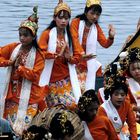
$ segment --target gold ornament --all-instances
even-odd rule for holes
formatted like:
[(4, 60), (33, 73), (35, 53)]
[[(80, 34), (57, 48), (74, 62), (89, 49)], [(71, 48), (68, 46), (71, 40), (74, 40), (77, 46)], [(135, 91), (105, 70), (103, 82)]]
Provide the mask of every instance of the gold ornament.
[(26, 28), (27, 28), (32, 31), (32, 32), (35, 37), (38, 27), (38, 23), (37, 25), (38, 20), (37, 13), (38, 6), (34, 6), (36, 7), (33, 7), (33, 12), (34, 12), (31, 16), (30, 15), (28, 19), (22, 22), (21, 23), (19, 28), (25, 27)]
[(69, 6), (65, 3), (64, 4), (63, 0), (59, 0), (59, 2), (57, 6), (55, 7), (54, 12), (55, 17), (61, 10), (65, 10), (66, 11), (71, 15), (71, 10)]
[(101, 5), (101, 1), (99, 0), (87, 0), (86, 3), (86, 7), (90, 7), (92, 5), (96, 4)]

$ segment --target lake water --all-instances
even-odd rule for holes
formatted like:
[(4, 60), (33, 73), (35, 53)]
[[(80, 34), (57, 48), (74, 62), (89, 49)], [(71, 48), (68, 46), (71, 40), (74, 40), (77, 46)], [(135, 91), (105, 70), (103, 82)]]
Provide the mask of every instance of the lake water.
[[(103, 11), (99, 21), (99, 23), (107, 37), (108, 33), (108, 24), (112, 24), (115, 26), (116, 30), (115, 42), (114, 43), (110, 48), (106, 49), (102, 48), (99, 44), (97, 51), (97, 56), (99, 61), (103, 64), (103, 68), (116, 57), (120, 50), (127, 36), (131, 34), (135, 33), (136, 29), (137, 22), (140, 16), (140, 0), (136, 0), (132, 1), (128, 0), (102, 0), (102, 3)], [(34, 5), (38, 5), (39, 25), (38, 36), (40, 36), (41, 32), (46, 28), (52, 19), (53, 11), (58, 1), (56, 0), (11, 0), (9, 1), (5, 0), (1, 0), (0, 3), (0, 36), (0, 46), (3, 46), (9, 43), (13, 42), (18, 41), (18, 28), (21, 21), (26, 19), (28, 16), (32, 14), (32, 8)], [(79, 14), (83, 13), (85, 4), (85, 0), (65, 0), (70, 6), (72, 10), (72, 18)], [(2, 80), (4, 76), (4, 70), (2, 67), (0, 70), (0, 83), (2, 83)]]

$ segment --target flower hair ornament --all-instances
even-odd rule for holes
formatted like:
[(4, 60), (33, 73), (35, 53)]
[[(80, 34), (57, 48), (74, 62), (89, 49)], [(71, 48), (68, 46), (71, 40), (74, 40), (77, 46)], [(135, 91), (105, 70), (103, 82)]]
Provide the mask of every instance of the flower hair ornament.
[(119, 88), (123, 86), (123, 88), (125, 84), (126, 86), (126, 79), (124, 75), (124, 71), (120, 68), (121, 67), (117, 65), (119, 64), (112, 64), (108, 66), (107, 67), (107, 68), (104, 75), (105, 84), (104, 87), (105, 98), (106, 100), (110, 97), (109, 96), (115, 88)]
[(122, 70), (127, 71), (129, 67), (129, 65), (133, 62), (138, 60), (139, 62), (140, 60), (140, 48), (138, 47), (133, 48), (127, 49), (127, 51), (123, 52), (119, 55), (119, 62)]
[(68, 132), (68, 130), (65, 126), (65, 124), (67, 121), (67, 112), (65, 111), (64, 110), (61, 114), (61, 116), (60, 114), (57, 120), (60, 121), (60, 126), (61, 124), (62, 131), (64, 134)]
[(65, 3), (64, 4), (63, 0), (59, 0), (59, 2), (57, 6), (56, 6), (54, 10), (54, 14), (55, 16), (62, 10), (66, 11), (70, 14), (68, 15), (71, 15), (71, 10), (69, 6)]
[(36, 140), (40, 139), (45, 140), (51, 140), (52, 136), (52, 135), (49, 131), (44, 128), (40, 126), (37, 126), (33, 125), (31, 126), (27, 129), (28, 130), (23, 132), (22, 140)]
[(89, 105), (93, 102), (96, 101), (99, 103), (96, 94), (95, 96), (95, 91), (91, 89), (92, 90), (87, 90), (80, 98), (78, 103), (78, 107), (81, 113), (82, 111), (84, 113)]
[(53, 117), (51, 121), (49, 129), (52, 134), (52, 138), (56, 139), (61, 138), (63, 139), (65, 136), (71, 136), (74, 132), (74, 127), (72, 123), (68, 118), (68, 112), (65, 110), (60, 113), (56, 113)]
[(101, 0), (87, 0), (86, 3), (86, 7), (89, 7), (96, 4), (97, 5), (101, 5)]
[(21, 22), (19, 29), (23, 27), (26, 28), (28, 28), (30, 31), (31, 29), (31, 31), (33, 35), (34, 36), (35, 36), (38, 29), (38, 19), (37, 14), (38, 10), (38, 6), (34, 6), (36, 7), (33, 7), (33, 14), (32, 15), (28, 17), (28, 19)]

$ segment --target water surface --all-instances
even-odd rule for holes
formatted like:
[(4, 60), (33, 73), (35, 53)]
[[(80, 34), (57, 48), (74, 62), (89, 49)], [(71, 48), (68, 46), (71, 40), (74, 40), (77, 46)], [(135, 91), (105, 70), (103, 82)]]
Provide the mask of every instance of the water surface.
[[(138, 20), (140, 16), (140, 0), (131, 1), (129, 0), (102, 0), (102, 3), (103, 11), (101, 16), (99, 22), (106, 36), (108, 35), (108, 24), (112, 24), (115, 26), (116, 30), (115, 42), (114, 43), (110, 48), (106, 49), (103, 48), (99, 45), (98, 44), (97, 55), (99, 60), (103, 65), (103, 67), (114, 59), (119, 52), (127, 36), (134, 33), (136, 30), (136, 25)], [(18, 28), (21, 21), (26, 19), (28, 16), (32, 14), (32, 8), (34, 5), (38, 5), (39, 25), (38, 36), (40, 36), (41, 32), (46, 28), (52, 19), (53, 11), (57, 3), (57, 0), (13, 0), (9, 1), (5, 0), (1, 0), (0, 5), (0, 38), (0, 46), (3, 46), (9, 43), (14, 42), (19, 40), (18, 37)], [(65, 0), (70, 6), (72, 10), (72, 18), (79, 14), (83, 13), (85, 4), (85, 0)], [(0, 82), (1, 84), (4, 77), (4, 70), (2, 67), (0, 70)]]

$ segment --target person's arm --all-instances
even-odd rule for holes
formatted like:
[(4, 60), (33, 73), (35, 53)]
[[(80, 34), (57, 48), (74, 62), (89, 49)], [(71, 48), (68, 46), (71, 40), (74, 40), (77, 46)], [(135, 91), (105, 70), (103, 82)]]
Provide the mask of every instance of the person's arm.
[[(105, 36), (102, 29), (101, 28), (97, 23), (96, 26), (97, 27), (98, 36), (97, 38), (99, 43), (100, 43), (100, 45), (105, 48), (107, 48), (110, 47), (113, 43), (114, 42), (114, 36), (113, 35), (109, 35), (109, 37), (107, 38)], [(110, 34), (110, 32), (112, 32), (112, 30), (114, 30), (114, 29), (112, 29), (113, 27), (110, 27), (110, 29), (109, 29), (109, 34)], [(113, 32), (114, 32), (114, 31)]]
[[(73, 19), (70, 26), (70, 30), (72, 38), (72, 45), (74, 49), (75, 50), (76, 50), (82, 54), (86, 54), (85, 53), (81, 45), (80, 46), (79, 37), (79, 30), (78, 32), (79, 28), (79, 25), (80, 19), (76, 18), (74, 19)], [(75, 51), (74, 53), (76, 53)]]
[(119, 140), (119, 139), (116, 132), (115, 131), (114, 127), (111, 122), (107, 117), (101, 116), (97, 116), (95, 120), (93, 122), (89, 123), (88, 127), (89, 127), (90, 132), (92, 136), (95, 140), (102, 140), (100, 139), (104, 138), (104, 140)]
[(25, 67), (27, 66), (22, 66), (20, 65), (17, 70), (16, 73), (17, 71), (17, 75), (19, 75), (19, 76), (24, 78), (28, 80), (33, 82), (38, 83), (40, 75), (44, 67), (44, 59), (42, 55), (37, 51), (36, 58), (35, 59), (35, 63), (33, 69), (29, 68)]
[(55, 53), (49, 52), (47, 51), (48, 47), (49, 36), (50, 30), (47, 30), (42, 33), (38, 42), (39, 46), (43, 51), (45, 58), (46, 59), (55, 59), (56, 55)]
[(13, 44), (9, 44), (0, 48), (0, 67), (4, 67), (11, 66), (14, 62), (13, 63), (11, 59), (10, 61), (10, 59), (13, 49), (20, 43), (11, 43)]

